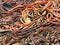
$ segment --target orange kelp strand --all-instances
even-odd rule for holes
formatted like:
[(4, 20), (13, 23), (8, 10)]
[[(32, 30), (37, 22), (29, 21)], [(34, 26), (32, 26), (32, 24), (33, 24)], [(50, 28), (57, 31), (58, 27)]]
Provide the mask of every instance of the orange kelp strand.
[(60, 15), (57, 15), (53, 10), (49, 9), (46, 10), (48, 11), (54, 15), (54, 16), (59, 17), (60, 17)]
[(51, 0), (49, 1), (48, 2), (42, 9), (43, 12), (46, 8), (47, 8), (52, 4)]
[(28, 7), (36, 5), (45, 4), (48, 2), (42, 1), (37, 1), (32, 3), (28, 5), (26, 6)]
[(25, 27), (33, 23), (31, 21), (30, 23), (24, 24), (21, 25), (24, 27)]

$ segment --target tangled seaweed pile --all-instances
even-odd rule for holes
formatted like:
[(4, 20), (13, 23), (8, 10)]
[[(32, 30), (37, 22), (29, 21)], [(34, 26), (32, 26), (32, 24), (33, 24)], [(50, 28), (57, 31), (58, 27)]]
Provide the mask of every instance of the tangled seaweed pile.
[(1, 1), (0, 6), (1, 4), (0, 9), (0, 45), (60, 45), (60, 0), (5, 0)]

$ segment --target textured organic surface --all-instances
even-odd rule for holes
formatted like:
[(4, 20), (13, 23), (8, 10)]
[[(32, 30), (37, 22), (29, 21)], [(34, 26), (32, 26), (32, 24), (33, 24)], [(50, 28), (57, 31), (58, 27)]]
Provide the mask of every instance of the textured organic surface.
[(60, 45), (60, 1), (58, 0), (0, 0), (0, 45)]

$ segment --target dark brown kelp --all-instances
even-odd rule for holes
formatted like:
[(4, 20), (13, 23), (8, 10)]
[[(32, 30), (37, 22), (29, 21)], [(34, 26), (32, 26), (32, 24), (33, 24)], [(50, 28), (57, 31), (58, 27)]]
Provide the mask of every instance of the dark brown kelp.
[(0, 45), (60, 45), (60, 1), (58, 0), (0, 0)]

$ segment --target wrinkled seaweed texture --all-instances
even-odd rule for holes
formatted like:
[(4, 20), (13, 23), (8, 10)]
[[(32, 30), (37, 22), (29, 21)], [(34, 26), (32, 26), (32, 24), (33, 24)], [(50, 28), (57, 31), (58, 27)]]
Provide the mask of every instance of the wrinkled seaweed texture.
[(0, 45), (60, 45), (60, 1), (58, 0), (0, 0)]

